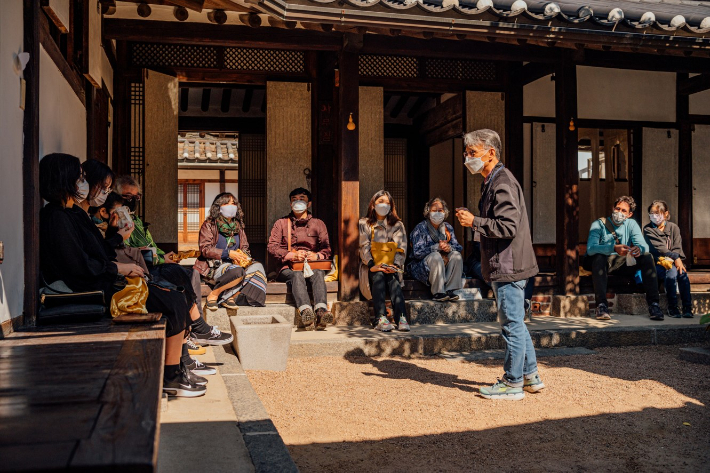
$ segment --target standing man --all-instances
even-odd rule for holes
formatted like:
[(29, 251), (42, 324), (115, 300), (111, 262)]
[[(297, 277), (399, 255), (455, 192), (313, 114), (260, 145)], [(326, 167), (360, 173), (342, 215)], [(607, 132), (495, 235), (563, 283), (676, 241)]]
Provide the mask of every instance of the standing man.
[(503, 378), (490, 387), (480, 389), (480, 394), (487, 399), (519, 400), (524, 398), (524, 391), (535, 392), (545, 388), (538, 374), (535, 352), (530, 335), (524, 322), (525, 310), (525, 289), (528, 279), (539, 273), (532, 245), (523, 192), (513, 174), (499, 161), (501, 142), (499, 135), (488, 128), (467, 133), (464, 137), (465, 165), (472, 174), (481, 173), (484, 178), (479, 206), (480, 217), (476, 217), (466, 209), (457, 209), (456, 215), (462, 227), (470, 227), (479, 234), (481, 242), (481, 266), (483, 278), (492, 286), (497, 301), (498, 317), (506, 344)]

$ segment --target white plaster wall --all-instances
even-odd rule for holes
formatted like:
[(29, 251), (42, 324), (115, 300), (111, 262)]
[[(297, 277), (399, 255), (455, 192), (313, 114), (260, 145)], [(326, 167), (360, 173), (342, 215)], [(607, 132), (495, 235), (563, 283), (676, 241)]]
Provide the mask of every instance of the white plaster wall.
[(5, 252), (4, 262), (0, 266), (0, 323), (21, 315), (23, 303), (24, 275), (23, 236), (22, 162), (23, 152), (22, 131), (24, 114), (20, 107), (20, 74), (14, 70), (13, 61), (15, 54), (23, 51), (23, 2), (3, 2), (0, 15), (0, 144), (0, 203), (0, 223), (0, 241), (4, 242)]
[(533, 123), (532, 130), (532, 216), (533, 243), (548, 244), (556, 242), (556, 128), (550, 124)]
[(65, 79), (43, 47), (40, 47), (40, 90), (39, 149), (39, 156), (42, 157), (50, 153), (59, 152), (75, 155), (83, 161), (86, 157), (86, 111), (84, 106)]
[(678, 130), (670, 130), (670, 138), (667, 129), (657, 129), (643, 128), (642, 198), (643, 202), (637, 202), (637, 212), (641, 213), (642, 226), (650, 222), (647, 209), (651, 202), (658, 199), (668, 202), (672, 221), (677, 223), (678, 207)]
[(577, 66), (578, 117), (585, 119), (652, 121), (674, 122), (676, 107), (676, 74), (667, 72), (641, 71)]
[(689, 114), (706, 115), (710, 115), (710, 89), (705, 91), (701, 92), (691, 95), (689, 99)]
[(523, 110), (525, 116), (550, 117), (555, 117), (555, 82), (551, 80), (551, 74), (524, 86), (523, 97)]
[[(706, 125), (696, 125), (692, 143), (693, 149), (692, 175), (693, 195), (693, 238), (710, 238), (710, 186), (707, 184), (710, 179), (710, 126)], [(686, 176), (681, 176), (681, 181), (687, 185), (688, 180)]]
[[(205, 183), (205, 217), (209, 216), (209, 211), (213, 201), (220, 192), (220, 187), (219, 183)], [(234, 195), (237, 196), (236, 192)]]

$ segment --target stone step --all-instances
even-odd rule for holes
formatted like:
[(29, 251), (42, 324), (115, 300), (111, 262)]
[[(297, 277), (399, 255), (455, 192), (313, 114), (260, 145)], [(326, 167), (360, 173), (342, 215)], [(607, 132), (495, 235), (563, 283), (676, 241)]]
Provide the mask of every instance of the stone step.
[[(384, 333), (362, 326), (335, 326), (321, 332), (308, 332), (293, 329), (289, 357), (335, 356), (385, 356), (434, 355), (446, 352), (466, 352), (501, 349), (506, 348), (499, 323), (489, 322), (456, 324), (425, 324), (413, 326), (411, 332), (395, 332)], [(668, 319), (658, 322), (631, 315), (615, 315), (611, 321), (600, 321), (588, 318), (572, 318), (538, 317), (527, 323), (535, 348), (572, 347), (582, 347), (589, 348), (614, 346), (661, 345), (702, 342), (708, 339), (708, 332), (698, 324), (698, 319)]]
[[(648, 307), (644, 294), (617, 294), (615, 307), (611, 310), (624, 314), (648, 316)], [(693, 307), (693, 311), (696, 315), (710, 312), (710, 292), (691, 292), (691, 298)], [(661, 293), (659, 304), (665, 313), (667, 309), (667, 296)], [(680, 296), (678, 298), (679, 309), (681, 304)]]

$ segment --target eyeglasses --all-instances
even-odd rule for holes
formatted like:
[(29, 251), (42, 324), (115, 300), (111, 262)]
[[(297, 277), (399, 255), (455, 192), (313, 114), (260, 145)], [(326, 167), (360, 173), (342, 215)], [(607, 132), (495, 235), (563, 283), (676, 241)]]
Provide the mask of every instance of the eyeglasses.
[(122, 198), (125, 200), (130, 201), (134, 200), (138, 201), (141, 200), (142, 196), (142, 193), (139, 193), (135, 194), (122, 194)]
[(475, 151), (473, 152), (464, 151), (463, 153), (463, 157), (466, 158), (476, 158), (476, 157), (480, 158), (486, 155), (488, 151), (487, 149), (483, 154), (479, 156), (475, 156)]

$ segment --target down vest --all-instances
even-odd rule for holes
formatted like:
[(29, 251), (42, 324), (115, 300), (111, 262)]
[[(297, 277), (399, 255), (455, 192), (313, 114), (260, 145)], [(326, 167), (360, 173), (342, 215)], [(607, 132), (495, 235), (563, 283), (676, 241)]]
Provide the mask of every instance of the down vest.
[(532, 244), (529, 223), (522, 189), (512, 173), (500, 163), (494, 169), (488, 181), (482, 185), (482, 197), (479, 205), (480, 217), (474, 217), (473, 230), (481, 235), (481, 255), (482, 273), (486, 282), (508, 282), (524, 280), (536, 275), (538, 268)]

